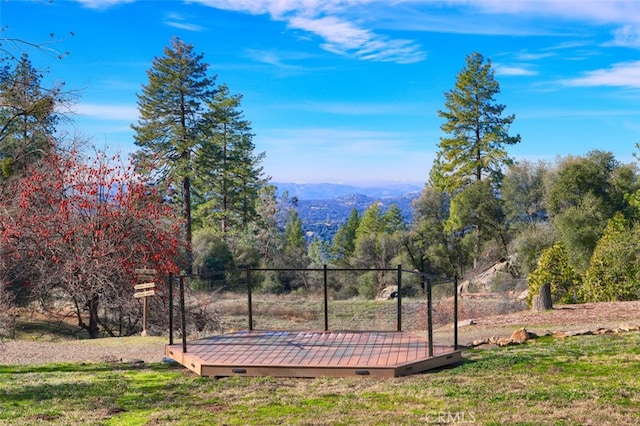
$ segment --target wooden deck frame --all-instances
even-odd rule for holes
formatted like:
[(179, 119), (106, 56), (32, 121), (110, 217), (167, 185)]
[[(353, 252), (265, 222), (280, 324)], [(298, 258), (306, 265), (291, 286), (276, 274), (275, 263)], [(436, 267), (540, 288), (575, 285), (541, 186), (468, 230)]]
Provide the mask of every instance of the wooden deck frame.
[[(170, 339), (164, 354), (200, 375), (216, 377), (237, 376), (317, 377), (324, 376), (342, 377), (357, 376), (395, 377), (413, 374), (456, 363), (462, 359), (458, 346), (458, 310), (457, 277), (449, 279), (402, 268), (362, 269), (328, 269), (325, 264), (322, 269), (292, 269), (248, 268), (244, 270), (215, 272), (244, 272), (247, 294), (248, 320), (248, 330), (196, 340), (187, 343), (185, 296), (185, 279), (207, 277), (203, 275), (181, 275), (177, 277), (169, 277), (169, 331)], [(252, 271), (292, 271), (323, 272), (323, 284), (324, 331), (254, 331), (252, 292)], [(345, 272), (395, 271), (397, 275), (397, 288), (396, 331), (329, 331), (328, 304), (328, 273)], [(427, 338), (402, 331), (402, 273), (418, 276), (427, 298)], [(433, 342), (432, 287), (437, 284), (449, 283), (453, 285), (453, 346), (439, 345)], [(182, 345), (174, 345), (174, 307), (173, 284), (177, 280), (179, 287)]]
[(460, 362), (462, 358), (460, 351), (455, 348), (436, 344), (432, 345), (432, 356), (429, 356), (429, 343), (427, 339), (407, 332), (387, 331), (244, 331), (201, 339), (188, 342), (188, 352), (183, 352), (183, 345), (166, 345), (165, 354), (199, 375), (211, 377), (246, 376), (303, 377), (396, 377), (409, 375)]

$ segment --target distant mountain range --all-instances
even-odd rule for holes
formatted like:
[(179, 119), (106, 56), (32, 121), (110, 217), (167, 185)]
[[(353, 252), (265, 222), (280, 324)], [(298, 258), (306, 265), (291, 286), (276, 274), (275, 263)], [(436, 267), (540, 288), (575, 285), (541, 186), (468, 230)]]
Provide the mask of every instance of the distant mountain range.
[(290, 197), (295, 196), (301, 200), (325, 200), (350, 195), (363, 195), (375, 198), (388, 198), (402, 196), (413, 193), (420, 193), (424, 187), (418, 185), (395, 183), (373, 186), (364, 187), (340, 184), (322, 183), (307, 184), (289, 183), (273, 183), (278, 189), (277, 194), (281, 195), (286, 191)]
[(332, 239), (338, 228), (346, 222), (354, 207), (362, 215), (375, 202), (380, 203), (381, 212), (385, 212), (392, 204), (397, 204), (408, 224), (412, 219), (412, 211), (411, 207), (413, 200), (420, 196), (422, 188), (415, 185), (395, 185), (372, 187), (362, 187), (334, 184), (309, 184), (273, 183), (278, 189), (277, 193), (281, 195), (287, 190), (289, 197), (298, 197), (298, 213), (308, 240), (317, 238), (328, 241)]

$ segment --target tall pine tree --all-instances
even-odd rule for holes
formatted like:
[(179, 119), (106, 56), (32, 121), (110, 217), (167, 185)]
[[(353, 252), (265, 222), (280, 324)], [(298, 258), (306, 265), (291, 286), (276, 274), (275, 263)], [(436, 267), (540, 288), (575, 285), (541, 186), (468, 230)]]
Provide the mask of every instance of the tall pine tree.
[(505, 149), (505, 145), (512, 145), (520, 142), (520, 135), (509, 136), (509, 127), (515, 119), (514, 115), (502, 117), (505, 106), (495, 103), (494, 96), (500, 92), (499, 84), (494, 78), (494, 71), (491, 67), (491, 61), (476, 52), (466, 58), (467, 66), (458, 74), (454, 89), (445, 93), (445, 109), (438, 112), (445, 121), (440, 130), (450, 136), (441, 138), (437, 155), (430, 177), (431, 185), (451, 195), (486, 177), (496, 184), (502, 179), (502, 168), (512, 162)]
[[(182, 211), (185, 224), (185, 240), (190, 248), (192, 240), (191, 189), (194, 170), (194, 155), (202, 141), (203, 127), (203, 115), (208, 101), (212, 100), (215, 93), (215, 77), (207, 76), (208, 65), (202, 61), (204, 55), (195, 53), (192, 45), (186, 44), (178, 38), (173, 38), (164, 50), (164, 56), (154, 58), (151, 69), (147, 73), (149, 81), (138, 96), (139, 124), (133, 126), (135, 142), (140, 149), (136, 154), (136, 159), (139, 166), (159, 172), (159, 179), (163, 184), (176, 185), (176, 192), (182, 204)], [(189, 251), (186, 269), (191, 271), (191, 256)]]
[(251, 221), (257, 219), (256, 206), (260, 190), (268, 180), (263, 174), (263, 170), (260, 164), (265, 153), (256, 154), (249, 120), (245, 120), (240, 109), (241, 95), (230, 95), (226, 85), (220, 84), (213, 100), (207, 103), (208, 110), (204, 115), (205, 120), (204, 133), (207, 142), (201, 146), (197, 161), (197, 170), (196, 183), (200, 191), (198, 198), (197, 216), (203, 224), (211, 225), (218, 229), (224, 238), (231, 227), (244, 227)]
[[(456, 197), (463, 197), (469, 211), (480, 209), (482, 204), (491, 201), (476, 197), (478, 188), (482, 188), (486, 179), (493, 191), (488, 195), (493, 199), (490, 204), (500, 205), (496, 192), (500, 185), (503, 177), (502, 169), (513, 162), (504, 146), (520, 143), (520, 135), (509, 136), (509, 127), (515, 119), (514, 115), (502, 117), (505, 106), (495, 102), (494, 96), (500, 92), (499, 84), (494, 78), (494, 71), (491, 67), (491, 60), (486, 60), (480, 53), (474, 52), (466, 58), (466, 67), (458, 74), (454, 89), (445, 93), (445, 109), (438, 112), (445, 121), (440, 129), (449, 136), (440, 139), (439, 148), (430, 177), (430, 185), (451, 196), (453, 205), (457, 203)], [(474, 267), (476, 266), (485, 232), (484, 223), (488, 220), (492, 223), (500, 220), (500, 216), (480, 222), (473, 214), (464, 218), (452, 210), (447, 227), (459, 236), (469, 233), (471, 228), (475, 231)]]

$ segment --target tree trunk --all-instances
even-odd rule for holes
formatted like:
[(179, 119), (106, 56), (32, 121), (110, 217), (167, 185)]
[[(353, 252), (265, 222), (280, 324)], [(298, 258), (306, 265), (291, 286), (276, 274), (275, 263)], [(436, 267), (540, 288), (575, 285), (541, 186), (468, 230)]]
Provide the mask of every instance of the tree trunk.
[(192, 265), (193, 261), (192, 250), (192, 231), (191, 208), (191, 197), (190, 180), (188, 176), (183, 179), (183, 214), (185, 222), (185, 237), (187, 244), (187, 263), (184, 267), (188, 276), (192, 273)]
[(550, 284), (546, 282), (540, 289), (539, 295), (533, 296), (532, 302), (532, 306), (533, 310), (537, 311), (541, 311), (550, 310), (553, 308), (551, 296)]
[(89, 311), (89, 325), (87, 330), (91, 339), (99, 338), (98, 314), (99, 300), (99, 296), (95, 296), (91, 298), (87, 304)]

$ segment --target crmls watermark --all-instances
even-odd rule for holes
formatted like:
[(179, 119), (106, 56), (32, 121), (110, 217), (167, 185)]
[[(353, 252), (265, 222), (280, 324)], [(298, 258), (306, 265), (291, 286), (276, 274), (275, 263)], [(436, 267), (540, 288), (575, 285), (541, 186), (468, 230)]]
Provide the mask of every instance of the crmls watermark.
[(427, 414), (426, 418), (426, 422), (430, 424), (472, 424), (476, 422), (475, 416), (475, 412), (443, 412), (431, 413)]

